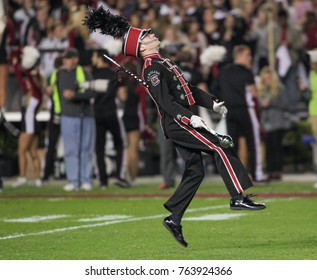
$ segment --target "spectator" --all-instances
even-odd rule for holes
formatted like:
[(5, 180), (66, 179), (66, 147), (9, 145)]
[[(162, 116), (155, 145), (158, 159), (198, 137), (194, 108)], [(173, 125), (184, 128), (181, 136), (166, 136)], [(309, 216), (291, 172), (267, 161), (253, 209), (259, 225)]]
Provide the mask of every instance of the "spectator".
[(207, 41), (206, 37), (204, 33), (200, 31), (200, 27), (198, 21), (195, 19), (192, 19), (184, 21), (184, 25), (183, 27), (184, 31), (187, 35), (190, 43), (190, 45), (189, 45), (192, 50), (193, 56), (192, 55), (193, 62), (195, 67), (199, 68), (200, 66), (200, 61), (199, 59), (200, 55), (204, 50), (207, 46)]
[(163, 182), (158, 185), (157, 188), (159, 190), (163, 190), (175, 187), (177, 171), (177, 153), (176, 148), (174, 144), (170, 139), (166, 139), (163, 133), (159, 121), (157, 127), (156, 137), (160, 152), (160, 173), (163, 178)]
[(65, 31), (65, 27), (61, 23), (57, 22), (51, 29), (48, 33), (46, 37), (39, 43), (39, 49), (44, 52), (41, 57), (41, 66), (48, 80), (54, 69), (54, 62), (56, 58), (60, 55), (63, 50), (69, 48), (69, 42), (66, 37)]
[(80, 5), (74, 0), (69, 0), (69, 10), (70, 12), (67, 23), (66, 28), (68, 32), (67, 34), (70, 46), (77, 49), (79, 53), (79, 64), (86, 68), (89, 68), (91, 61), (91, 51), (86, 48), (86, 43), (89, 37), (89, 33), (87, 29), (85, 29), (82, 23), (83, 18), (86, 11), (87, 11), (87, 7), (84, 5)]
[(118, 95), (126, 95), (126, 87), (119, 86), (116, 81), (116, 73), (109, 67), (107, 59), (103, 55), (106, 51), (104, 50), (100, 51), (94, 51), (92, 58), (92, 63), (94, 67), (92, 73), (94, 79), (108, 79), (113, 81), (106, 94), (98, 95), (95, 100), (94, 105), (96, 128), (96, 153), (100, 188), (108, 188), (108, 176), (106, 170), (105, 154), (106, 136), (106, 132), (110, 132), (112, 136), (116, 152), (116, 159), (115, 184), (121, 187), (129, 187), (129, 184), (125, 177), (126, 175), (126, 154), (125, 150), (126, 146), (126, 136), (123, 122), (118, 113), (118, 108), (119, 102)]
[(250, 36), (256, 40), (256, 45), (254, 58), (254, 62), (255, 72), (259, 73), (261, 69), (269, 64), (268, 58), (269, 54), (268, 46), (269, 28), (272, 27), (274, 40), (274, 50), (278, 46), (278, 42), (279, 42), (277, 29), (278, 25), (274, 20), (268, 25), (268, 13), (270, 12), (267, 7), (261, 7), (257, 12), (256, 18), (254, 23), (251, 27), (251, 32)]
[(23, 45), (25, 44), (26, 29), (28, 24), (33, 17), (35, 17), (34, 0), (23, 0), (22, 3), (22, 7), (16, 11), (15, 12), (13, 16), (15, 22), (20, 26), (19, 29), (19, 36), (20, 44)]
[(280, 53), (284, 53), (286, 54), (279, 57), (279, 65), (283, 64), (288, 63), (288, 67), (282, 74), (280, 67), (278, 70), (279, 75), (282, 81), (286, 87), (288, 92), (290, 109), (292, 112), (296, 112), (296, 106), (299, 99), (300, 93), (298, 86), (298, 82), (297, 71), (301, 56), (303, 54), (305, 42), (304, 35), (302, 31), (298, 26), (289, 24), (288, 19), (288, 12), (285, 10), (278, 10), (278, 21), (279, 27), (277, 28), (279, 41), (279, 50), (277, 50), (277, 54), (281, 50), (286, 50)]
[(255, 110), (257, 95), (255, 83), (253, 74), (251, 70), (252, 60), (250, 48), (245, 45), (239, 45), (234, 48), (233, 54), (234, 62), (235, 63), (226, 65), (221, 69), (213, 85), (214, 92), (216, 92), (219, 99), (224, 101), (228, 109), (228, 113), (226, 118), (228, 133), (233, 139), (237, 153), (239, 149), (239, 138), (244, 137), (246, 138), (248, 149), (248, 167), (249, 165), (251, 175), (255, 183), (261, 183), (265, 182), (262, 167), (260, 129), (260, 122)]
[(61, 110), (59, 97), (58, 93), (57, 82), (57, 78), (59, 75), (60, 68), (63, 64), (62, 60), (62, 56), (58, 56), (55, 60), (54, 65), (55, 69), (52, 74), (50, 78), (50, 84), (47, 88), (47, 93), (50, 97), (50, 105), (51, 103), (50, 112), (50, 120), (48, 126), (47, 145), (45, 153), (45, 159), (43, 169), (42, 181), (44, 182), (48, 180), (53, 171), (56, 153), (56, 147), (58, 140), (60, 136), (60, 126)]
[(210, 45), (219, 45), (221, 41), (223, 34), (222, 35), (223, 32), (221, 26), (218, 21), (214, 18), (214, 9), (212, 8), (208, 8), (203, 11), (203, 21), (202, 30), (206, 37), (209, 46)]
[(222, 22), (226, 17), (228, 14), (229, 6), (228, 8), (229, 1), (223, 0), (213, 0), (213, 7), (215, 11), (214, 14), (215, 19)]
[[(19, 61), (15, 60), (14, 65), (15, 72), (24, 90), (24, 95), (22, 99), (22, 110), (21, 108), (22, 117), (21, 132), (19, 136), (18, 147), (19, 169), (19, 176), (16, 181), (12, 183), (12, 187), (18, 187), (27, 183), (27, 153), (30, 153), (32, 164), (33, 162), (33, 167), (35, 179), (35, 184), (37, 187), (41, 187), (40, 172), (41, 169), (40, 164), (40, 160), (37, 151), (39, 141), (40, 127), (36, 120), (36, 115), (39, 110), (41, 104), (43, 91), (45, 87), (45, 79), (41, 74), (39, 67), (39, 61), (40, 53), (33, 47), (27, 46), (23, 48), (22, 57), (22, 63), (21, 61), (22, 68), (18, 65)], [(25, 81), (21, 73), (24, 72), (27, 78)]]
[(190, 18), (199, 22), (199, 21), (201, 17), (200, 10), (199, 12), (198, 6), (195, 0), (184, 0), (179, 2), (181, 2), (181, 7), (180, 14), (182, 18), (182, 22), (184, 22)]
[(180, 9), (180, 1), (178, 0), (167, 0), (160, 6), (159, 13), (160, 17), (163, 17), (163, 20), (166, 20), (166, 22), (171, 24), (173, 25), (177, 25), (181, 24), (182, 20), (182, 19), (179, 13)]
[[(309, 114), (311, 125), (312, 131), (315, 141), (313, 148), (313, 153), (314, 155), (313, 160), (316, 165), (317, 159), (316, 157), (317, 153), (317, 49), (313, 49), (315, 50), (309, 51), (310, 63), (309, 79), (310, 83), (311, 97), (309, 104)], [(317, 183), (315, 183), (313, 188), (317, 188)], [(313, 167), (316, 168), (316, 166)]]
[(311, 0), (293, 0), (292, 3), (293, 8), (294, 10), (295, 24), (300, 25), (302, 25), (305, 20), (306, 14), (307, 12), (312, 11), (313, 11), (313, 7), (312, 2)]
[(159, 35), (161, 37), (165, 28), (165, 27), (168, 23), (159, 18), (159, 13), (157, 8), (153, 7), (152, 7), (148, 9), (147, 12), (143, 17), (141, 28), (142, 28), (146, 29), (151, 27), (153, 30), (153, 32), (157, 32)]
[(235, 17), (229, 14), (224, 21), (223, 29), (224, 29), (222, 38), (221, 43), (226, 49), (227, 56), (226, 57), (226, 63), (232, 63), (233, 59), (232, 57), (232, 53), (233, 49), (237, 42), (236, 41), (235, 21)]
[[(127, 172), (129, 177), (129, 181), (133, 184), (138, 174), (139, 166), (139, 148), (140, 144), (141, 134), (145, 129), (146, 123), (146, 91), (143, 85), (142, 85), (133, 79), (129, 78), (127, 84), (128, 82), (128, 92), (126, 100), (124, 102), (124, 111), (123, 118), (127, 139)], [(134, 63), (130, 62), (126, 67), (132, 70), (130, 71), (137, 72), (136, 67)]]
[(47, 29), (47, 25), (49, 22), (49, 17), (48, 10), (43, 8), (41, 9), (37, 9), (36, 12), (36, 16), (31, 19), (30, 20), (26, 27), (24, 42), (25, 45), (37, 46), (40, 42), (46, 35)]
[(154, 6), (150, 3), (153, 1), (145, 0), (138, 0), (136, 1), (135, 2), (135, 6), (134, 4), (133, 12), (138, 11), (142, 14), (146, 14), (148, 11), (148, 10), (152, 8)]
[(162, 43), (161, 48), (163, 48), (163, 49), (167, 47), (170, 49), (168, 51), (170, 55), (172, 51), (172, 48), (174, 48), (173, 52), (174, 54), (172, 55), (176, 55), (177, 51), (177, 48), (182, 45), (185, 44), (189, 45), (191, 43), (190, 42), (186, 34), (184, 33), (176, 27), (172, 25), (170, 25), (165, 28), (164, 33), (162, 39)]
[(4, 12), (6, 13), (0, 14), (0, 110), (5, 110), (7, 91), (7, 83), (9, 63), (9, 59), (10, 53), (8, 50), (10, 45), (14, 43), (15, 36), (14, 35), (14, 29), (12, 21), (8, 17), (6, 11), (6, 6), (4, 6)]
[(261, 122), (265, 132), (265, 147), (266, 169), (270, 180), (281, 180), (283, 168), (283, 153), (282, 140), (285, 132), (290, 126), (290, 122), (287, 116), (289, 110), (287, 94), (285, 87), (280, 81), (276, 73), (267, 66), (261, 70), (260, 75), (261, 81), (259, 89), (259, 98), (261, 110)]
[(71, 191), (81, 189), (88, 191), (92, 189), (92, 177), (93, 161), (95, 142), (95, 138), (96, 132), (93, 107), (90, 100), (92, 96), (87, 92), (81, 93), (77, 86), (77, 84), (91, 79), (90, 75), (78, 64), (79, 57), (78, 50), (71, 48), (65, 51), (63, 55), (63, 66), (60, 70), (57, 81), (57, 85), (61, 109), (61, 133), (63, 141), (65, 153), (66, 171), (68, 184), (64, 188), (65, 191)]
[(317, 48), (317, 35), (316, 37), (317, 31), (317, 13), (311, 11), (306, 13), (306, 19), (303, 25), (303, 30), (305, 33), (307, 39), (306, 42), (306, 49), (311, 50)]

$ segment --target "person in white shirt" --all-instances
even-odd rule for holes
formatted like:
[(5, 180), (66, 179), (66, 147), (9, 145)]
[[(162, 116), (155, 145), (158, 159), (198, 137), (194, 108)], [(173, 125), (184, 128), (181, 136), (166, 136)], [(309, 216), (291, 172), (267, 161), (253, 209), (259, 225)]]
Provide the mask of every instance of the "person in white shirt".
[[(63, 25), (61, 23), (57, 23), (54, 27), (54, 29), (52, 35), (44, 38), (40, 43), (38, 47), (41, 51), (43, 51), (47, 50), (47, 52), (44, 52), (41, 58), (41, 68), (43, 71), (46, 78), (48, 79), (51, 75), (54, 69), (54, 62), (57, 56), (58, 57), (61, 53), (61, 52), (69, 47), (69, 42), (66, 38)], [(56, 51), (50, 51), (54, 49), (56, 49)]]
[(22, 4), (23, 6), (14, 13), (13, 17), (15, 22), (19, 23), (20, 24), (20, 28), (19, 35), (20, 42), (23, 46), (25, 43), (25, 36), (26, 28), (30, 20), (35, 16), (34, 1), (35, 0), (23, 0)]

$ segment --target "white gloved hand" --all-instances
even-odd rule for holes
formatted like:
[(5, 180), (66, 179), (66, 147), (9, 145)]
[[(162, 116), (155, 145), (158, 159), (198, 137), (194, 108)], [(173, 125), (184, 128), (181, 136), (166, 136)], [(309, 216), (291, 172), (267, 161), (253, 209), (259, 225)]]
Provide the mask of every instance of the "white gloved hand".
[(206, 126), (206, 125), (203, 119), (196, 115), (192, 115), (190, 121), (190, 125), (194, 128), (201, 128), (205, 126)]
[(86, 90), (89, 89), (99, 92), (103, 92), (105, 93), (107, 91), (109, 83), (109, 80), (105, 79), (97, 79), (97, 80), (82, 82), (83, 83), (79, 83), (79, 88), (82, 89)]
[(223, 119), (225, 117), (226, 117), (228, 111), (226, 107), (222, 104), (224, 104), (224, 101), (220, 102), (217, 102), (213, 101), (213, 110), (217, 113), (221, 114)]

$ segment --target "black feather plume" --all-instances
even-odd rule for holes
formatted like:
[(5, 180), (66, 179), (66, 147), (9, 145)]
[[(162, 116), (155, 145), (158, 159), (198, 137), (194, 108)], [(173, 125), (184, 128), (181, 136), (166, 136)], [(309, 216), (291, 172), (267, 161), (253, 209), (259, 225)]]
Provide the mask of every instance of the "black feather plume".
[(116, 38), (123, 38), (126, 33), (130, 27), (130, 25), (126, 18), (122, 17), (123, 16), (115, 15), (111, 14), (109, 10), (105, 10), (101, 5), (98, 9), (89, 8), (87, 13), (82, 23), (89, 28), (91, 32), (97, 30), (95, 29), (100, 29), (100, 34), (110, 35)]

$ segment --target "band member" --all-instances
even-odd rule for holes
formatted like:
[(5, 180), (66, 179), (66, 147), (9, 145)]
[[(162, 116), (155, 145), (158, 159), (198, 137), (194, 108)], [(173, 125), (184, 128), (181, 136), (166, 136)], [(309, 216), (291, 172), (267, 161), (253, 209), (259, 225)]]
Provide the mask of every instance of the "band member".
[(102, 8), (95, 10), (90, 10), (85, 19), (85, 24), (92, 30), (100, 28), (102, 33), (123, 39), (123, 54), (130, 56), (143, 57), (143, 69), (142, 76), (150, 95), (158, 110), (161, 126), (166, 137), (172, 140), (185, 162), (185, 170), (181, 181), (174, 193), (163, 206), (172, 214), (163, 220), (163, 224), (181, 246), (187, 247), (188, 243), (184, 239), (182, 232), (181, 219), (204, 178), (204, 168), (202, 158), (202, 152), (214, 155), (216, 164), (231, 197), (230, 208), (234, 210), (258, 210), (266, 208), (265, 204), (252, 201), (248, 195), (244, 195), (243, 191), (252, 186), (252, 181), (233, 149), (221, 147), (220, 137), (216, 133), (212, 134), (208, 131), (204, 120), (190, 111), (190, 107), (196, 104), (205, 107), (225, 116), (227, 112), (226, 107), (214, 96), (188, 83), (183, 76), (182, 72), (174, 62), (161, 56), (158, 50), (161, 43), (157, 37), (151, 33), (151, 29), (139, 29), (132, 27), (124, 17), (113, 15)]

